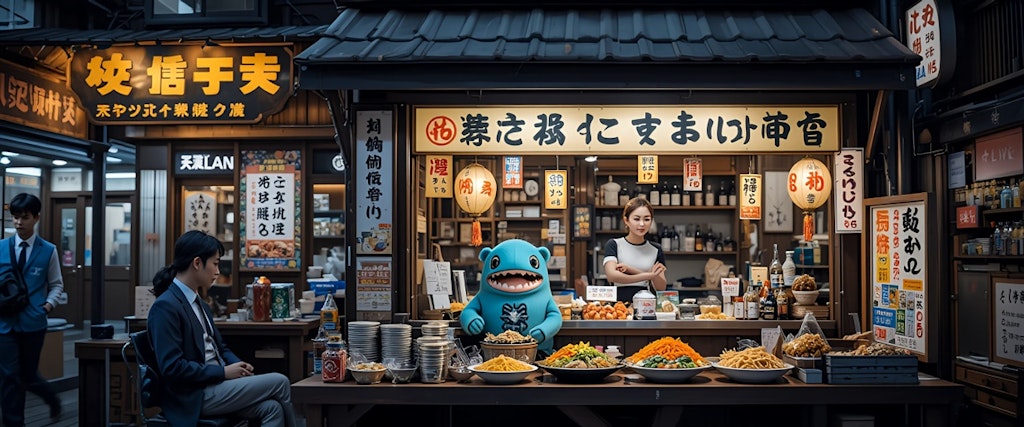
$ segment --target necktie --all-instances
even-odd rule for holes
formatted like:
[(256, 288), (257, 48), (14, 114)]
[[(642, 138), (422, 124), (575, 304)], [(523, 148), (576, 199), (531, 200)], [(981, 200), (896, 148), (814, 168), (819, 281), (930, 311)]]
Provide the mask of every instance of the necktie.
[(219, 364), (224, 365), (224, 362), (219, 353), (219, 349), (217, 348), (217, 344), (211, 327), (199, 296), (197, 295), (194, 301), (198, 308), (200, 313), (201, 321), (206, 332), (210, 340), (213, 344), (214, 351), (217, 360)]
[(20, 250), (17, 262), (19, 270), (24, 270), (24, 265), (25, 267), (27, 249), (29, 245), (26, 241), (22, 241), (19, 246), (20, 246)]

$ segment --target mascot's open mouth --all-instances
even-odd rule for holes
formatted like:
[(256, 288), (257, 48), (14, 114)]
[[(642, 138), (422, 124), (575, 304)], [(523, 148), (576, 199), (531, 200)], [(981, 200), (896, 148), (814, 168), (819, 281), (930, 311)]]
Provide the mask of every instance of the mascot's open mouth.
[(543, 277), (539, 274), (524, 270), (509, 270), (507, 271), (495, 272), (488, 276), (487, 281), (492, 288), (503, 292), (514, 293), (520, 293), (529, 291), (538, 288), (543, 282)]

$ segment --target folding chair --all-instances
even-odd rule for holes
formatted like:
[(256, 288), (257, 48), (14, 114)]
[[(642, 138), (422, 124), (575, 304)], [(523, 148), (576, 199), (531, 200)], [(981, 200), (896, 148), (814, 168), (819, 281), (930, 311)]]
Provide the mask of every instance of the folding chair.
[[(136, 397), (139, 404), (139, 426), (171, 426), (168, 420), (161, 414), (151, 417), (146, 416), (146, 409), (159, 406), (159, 378), (155, 369), (149, 365), (149, 361), (156, 361), (156, 356), (148, 335), (148, 331), (145, 330), (129, 334), (129, 341), (124, 344), (121, 351), (122, 357), (127, 366), (135, 365), (135, 370), (128, 370), (134, 381)], [(200, 418), (197, 426), (210, 427), (235, 427), (248, 425), (246, 420), (233, 417), (215, 417), (211, 418)], [(134, 357), (128, 354), (134, 352)]]

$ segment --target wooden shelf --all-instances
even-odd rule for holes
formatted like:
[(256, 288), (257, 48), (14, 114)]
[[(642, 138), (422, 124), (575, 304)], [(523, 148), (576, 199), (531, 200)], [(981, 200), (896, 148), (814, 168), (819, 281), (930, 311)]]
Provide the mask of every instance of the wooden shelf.
[(721, 288), (715, 287), (692, 287), (672, 286), (671, 290), (683, 292), (687, 292), (691, 291), (695, 292), (700, 291), (721, 291)]
[(670, 255), (687, 256), (710, 256), (719, 255), (730, 256), (734, 256), (738, 253), (735, 251), (663, 251), (666, 256)]
[(1024, 256), (993, 255), (954, 255), (953, 258), (960, 260), (992, 260), (996, 261), (1001, 260), (1024, 260)]
[(343, 239), (346, 237), (343, 235), (316, 235), (312, 236), (315, 239)]
[(540, 205), (544, 202), (541, 200), (528, 200), (524, 201), (502, 201), (499, 203), (501, 203), (505, 205)]
[[(687, 206), (674, 206), (654, 205), (653, 207), (655, 211), (735, 211), (739, 207), (730, 205), (700, 206), (689, 205)], [(594, 207), (597, 209), (610, 209), (621, 210), (625, 207), (610, 205), (602, 205)]]
[(829, 269), (829, 265), (816, 265), (800, 264), (796, 264), (796, 268), (799, 269)]
[(980, 211), (983, 216), (995, 216), (1014, 213), (1024, 213), (1024, 207), (1019, 207), (1015, 208), (1004, 208), (984, 209)]

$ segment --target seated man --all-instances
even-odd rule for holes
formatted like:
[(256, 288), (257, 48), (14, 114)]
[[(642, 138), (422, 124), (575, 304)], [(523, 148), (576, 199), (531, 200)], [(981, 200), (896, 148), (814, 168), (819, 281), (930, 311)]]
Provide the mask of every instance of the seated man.
[(198, 296), (201, 289), (210, 287), (219, 274), (218, 264), (225, 249), (216, 238), (199, 231), (188, 231), (175, 242), (173, 263), (158, 272), (153, 281), (156, 299), (151, 307), (148, 318), (150, 336), (156, 356), (155, 367), (161, 379), (161, 405), (165, 418), (174, 426), (194, 426), (201, 417), (232, 415), (260, 419), (263, 427), (294, 426), (295, 422), (290, 396), (290, 383), (287, 377), (278, 373), (254, 375), (252, 365), (242, 361), (228, 349), (212, 321), (208, 308)]

